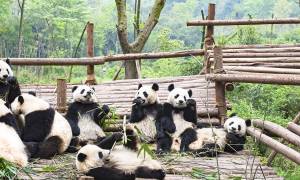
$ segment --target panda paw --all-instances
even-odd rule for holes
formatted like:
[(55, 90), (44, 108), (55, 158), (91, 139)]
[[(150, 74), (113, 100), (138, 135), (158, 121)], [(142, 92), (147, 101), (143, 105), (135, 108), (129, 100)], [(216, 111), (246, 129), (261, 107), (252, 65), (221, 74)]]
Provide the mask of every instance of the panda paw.
[(14, 85), (18, 82), (17, 81), (16, 77), (12, 76), (10, 76), (7, 78), (7, 82), (12, 85)]
[(140, 105), (144, 102), (142, 101), (144, 100), (137, 98), (133, 100), (133, 104), (136, 105)]
[(104, 106), (103, 104), (102, 109), (105, 114), (107, 114), (111, 111), (110, 110), (109, 106), (105, 105)]
[(196, 101), (193, 99), (188, 99), (187, 101), (187, 105), (190, 106), (196, 106)]

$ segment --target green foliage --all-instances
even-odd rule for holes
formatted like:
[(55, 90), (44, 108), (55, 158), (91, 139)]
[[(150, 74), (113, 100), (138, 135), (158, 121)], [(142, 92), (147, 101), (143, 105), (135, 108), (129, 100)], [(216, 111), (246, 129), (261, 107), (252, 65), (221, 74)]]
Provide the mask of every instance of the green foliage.
[(15, 178), (18, 171), (18, 167), (13, 164), (9, 162), (2, 158), (0, 158), (0, 178), (14, 179)]
[(196, 179), (211, 180), (215, 180), (219, 179), (217, 178), (217, 174), (215, 173), (210, 173), (204, 172), (204, 170), (200, 168), (194, 167), (192, 168), (191, 177)]

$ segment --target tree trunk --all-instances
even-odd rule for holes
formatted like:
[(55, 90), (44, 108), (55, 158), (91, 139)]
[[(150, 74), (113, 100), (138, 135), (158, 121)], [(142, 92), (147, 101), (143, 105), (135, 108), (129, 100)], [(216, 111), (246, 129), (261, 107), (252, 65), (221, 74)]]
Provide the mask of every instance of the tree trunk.
[[(130, 43), (128, 41), (127, 23), (126, 6), (126, 1), (124, 0), (115, 0), (115, 1), (117, 8), (118, 22), (117, 26), (118, 36), (121, 47), (124, 54), (131, 53), (138, 53), (142, 51), (144, 46), (146, 43), (151, 33), (158, 21), (161, 12), (164, 6), (166, 0), (155, 0), (155, 2), (146, 22), (145, 23), (144, 27), (138, 35), (134, 42)], [(136, 61), (128, 61), (126, 62), (125, 63), (125, 79), (134, 79), (138, 78), (139, 73)]]
[(20, 16), (19, 27), (18, 42), (18, 57), (21, 57), (22, 48), (23, 36), (22, 34), (23, 30), (23, 24), (24, 14), (25, 0), (22, 1), (22, 5), (20, 2), (20, 0), (18, 0), (19, 7), (21, 12)]

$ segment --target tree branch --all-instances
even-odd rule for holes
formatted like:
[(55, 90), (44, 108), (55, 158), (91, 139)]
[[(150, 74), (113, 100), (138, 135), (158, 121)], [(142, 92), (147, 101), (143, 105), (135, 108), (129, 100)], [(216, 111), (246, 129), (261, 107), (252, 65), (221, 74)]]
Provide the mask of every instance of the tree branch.
[(117, 7), (118, 23), (116, 27), (117, 27), (118, 35), (121, 47), (122, 47), (123, 53), (129, 53), (130, 51), (130, 46), (128, 42), (127, 22), (126, 7), (126, 1), (124, 0), (115, 0), (116, 5)]
[(152, 31), (158, 22), (159, 17), (166, 1), (167, 0), (156, 0), (154, 4), (146, 22), (143, 30), (141, 30), (137, 38), (131, 45), (134, 51), (139, 52), (143, 49), (144, 46)]

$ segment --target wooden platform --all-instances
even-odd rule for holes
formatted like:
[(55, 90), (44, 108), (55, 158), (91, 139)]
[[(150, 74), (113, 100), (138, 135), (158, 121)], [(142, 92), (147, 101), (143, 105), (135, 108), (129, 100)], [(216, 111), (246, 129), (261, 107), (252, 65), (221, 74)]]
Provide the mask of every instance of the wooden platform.
[[(214, 83), (207, 82), (204, 75), (195, 75), (193, 76), (170, 77), (164, 78), (154, 78), (134, 80), (121, 80), (109, 82), (100, 83), (99, 85), (95, 85), (96, 94), (100, 102), (107, 105), (111, 106), (120, 117), (130, 114), (132, 101), (138, 88), (138, 84), (141, 83), (144, 85), (151, 85), (155, 82), (158, 83), (160, 88), (159, 93), (159, 98), (162, 103), (166, 101), (168, 94), (167, 88), (169, 84), (174, 83), (176, 87), (181, 87), (187, 89), (192, 89), (193, 93), (193, 97), (197, 103), (197, 111), (199, 116), (203, 120), (207, 120), (208, 114), (213, 122), (219, 121), (215, 118), (218, 117), (218, 109), (216, 108), (215, 95)], [(56, 101), (57, 97), (55, 85), (21, 85), (21, 92), (35, 91), (39, 97), (43, 98), (47, 101), (54, 107), (56, 107)], [(67, 101), (71, 102), (72, 95), (71, 90), (74, 84), (67, 84)]]
[[(228, 179), (246, 179), (246, 175), (248, 179), (264, 179), (264, 177), (269, 180), (282, 180), (283, 178), (276, 175), (276, 174), (272, 168), (262, 165), (261, 165), (259, 157), (255, 157), (251, 156), (246, 152), (242, 152), (236, 155), (226, 154), (221, 155), (218, 157), (219, 169), (221, 180)], [(216, 177), (217, 171), (217, 159), (204, 157), (205, 158), (194, 158), (190, 156), (182, 156), (174, 154), (160, 159), (163, 163), (164, 168), (167, 173), (166, 180), (186, 180), (193, 179), (191, 175), (192, 168), (197, 168), (201, 170), (205, 176), (215, 175)], [(75, 179), (83, 175), (76, 171), (75, 164), (75, 154), (67, 154), (63, 155), (57, 156), (52, 160), (37, 160), (31, 163), (29, 167), (33, 170), (29, 175), (34, 179), (55, 179), (59, 180), (64, 179)], [(19, 174), (20, 179), (31, 179), (23, 173)]]

